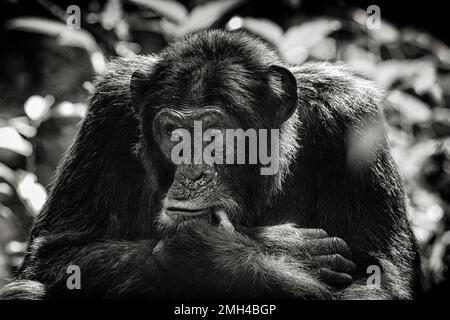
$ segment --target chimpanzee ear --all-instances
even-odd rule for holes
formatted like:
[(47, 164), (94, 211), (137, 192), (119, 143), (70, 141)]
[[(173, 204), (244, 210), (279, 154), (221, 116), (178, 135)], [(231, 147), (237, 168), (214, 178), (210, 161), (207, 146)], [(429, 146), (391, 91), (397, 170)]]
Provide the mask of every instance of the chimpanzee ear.
[(139, 70), (133, 71), (130, 81), (130, 86), (131, 100), (132, 106), (135, 112), (138, 112), (142, 103), (143, 103), (145, 96), (145, 91), (148, 90), (149, 84), (149, 73), (145, 71)]
[(278, 125), (280, 125), (291, 117), (295, 111), (298, 103), (297, 84), (296, 79), (290, 70), (284, 67), (277, 65), (270, 65), (270, 82), (273, 87), (274, 92), (279, 102), (279, 104), (275, 112), (276, 121)]

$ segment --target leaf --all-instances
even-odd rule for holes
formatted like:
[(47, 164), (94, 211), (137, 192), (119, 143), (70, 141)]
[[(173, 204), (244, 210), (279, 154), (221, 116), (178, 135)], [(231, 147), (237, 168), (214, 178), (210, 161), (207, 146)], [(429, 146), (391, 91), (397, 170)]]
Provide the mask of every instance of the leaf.
[(336, 58), (337, 49), (337, 45), (335, 40), (331, 38), (325, 38), (316, 45), (311, 48), (309, 52), (309, 55), (317, 59), (327, 61), (332, 60)]
[(0, 162), (0, 177), (1, 179), (6, 181), (11, 185), (15, 185), (16, 177), (15, 173), (12, 169)]
[(188, 10), (180, 3), (175, 1), (165, 0), (129, 0), (138, 5), (148, 8), (164, 17), (173, 21), (177, 23), (182, 23), (183, 19), (184, 21), (188, 15)]
[(385, 44), (394, 42), (399, 41), (400, 34), (396, 27), (390, 23), (385, 20), (381, 18), (379, 25), (379, 28), (368, 28), (367, 25), (368, 20), (370, 17), (366, 10), (356, 9), (351, 11), (352, 20), (358, 24), (362, 29), (367, 32), (371, 39), (378, 44)]
[(421, 30), (417, 30), (410, 27), (406, 27), (402, 29), (402, 37), (405, 42), (409, 44), (434, 54), (439, 60), (441, 66), (445, 69), (450, 68), (450, 48), (442, 41), (434, 37), (430, 34), (426, 32)]
[(19, 178), (17, 184), (17, 192), (19, 196), (23, 199), (29, 209), (31, 209), (31, 212), (36, 215), (42, 207), (47, 199), (47, 193), (45, 189), (42, 185), (37, 182), (37, 178), (34, 174), (29, 172), (24, 171), (19, 173)]
[(114, 28), (122, 21), (123, 17), (123, 11), (121, 2), (118, 0), (108, 0), (105, 5), (104, 9), (101, 14), (101, 21), (102, 25), (105, 30), (111, 30)]
[(278, 44), (282, 38), (284, 33), (283, 29), (279, 25), (268, 19), (261, 19), (249, 17), (242, 18), (242, 17), (235, 16), (227, 23), (226, 28), (227, 30), (231, 31), (242, 28), (274, 44)]
[(106, 63), (102, 52), (94, 38), (90, 33), (85, 30), (69, 29), (64, 23), (44, 18), (34, 17), (19, 17), (7, 21), (5, 24), (5, 28), (12, 30), (16, 30), (41, 34), (49, 36), (57, 37), (60, 44), (66, 46), (72, 46), (81, 48), (87, 51), (91, 58), (91, 62), (96, 72), (101, 74), (105, 69)]
[(39, 122), (45, 118), (49, 116), (50, 108), (54, 101), (54, 97), (50, 95), (44, 97), (37, 95), (33, 95), (28, 98), (24, 105), (25, 114), (32, 120)]
[(379, 44), (383, 44), (396, 43), (398, 40), (399, 42), (400, 34), (396, 27), (389, 23), (385, 20), (382, 19), (380, 25), (380, 29), (367, 29), (370, 37), (374, 41)]
[(393, 60), (387, 60), (378, 64), (376, 69), (375, 80), (387, 88), (391, 87), (396, 82), (400, 80), (410, 84), (415, 89), (418, 94), (420, 94), (432, 88), (437, 81), (436, 67), (433, 62), (425, 60), (411, 60), (407, 61)]
[(176, 24), (170, 21), (165, 20), (161, 21), (161, 26), (164, 32), (170, 37), (180, 37), (186, 34), (199, 30), (205, 29), (211, 26), (221, 18), (225, 14), (247, 0), (223, 0), (221, 1), (212, 1), (196, 7), (189, 14), (180, 24)]
[(391, 103), (393, 108), (400, 113), (403, 119), (411, 123), (417, 123), (429, 121), (433, 116), (432, 112), (428, 106), (419, 99), (411, 95), (398, 90), (394, 90), (388, 95), (387, 100)]
[(434, 116), (432, 124), (432, 127), (434, 131), (435, 136), (440, 137), (446, 137), (450, 136), (450, 109), (446, 108), (434, 108)]
[[(9, 208), (4, 206), (0, 204), (0, 244), (2, 247), (7, 243), (12, 240), (18, 237), (17, 230), (14, 221), (14, 213)], [(2, 262), (0, 259), (0, 267)], [(2, 252), (0, 249), (0, 255)]]
[(10, 127), (4, 127), (0, 129), (0, 148), (6, 149), (27, 157), (32, 154), (32, 147), (31, 143), (22, 138), (19, 134), (14, 128)]
[(298, 54), (309, 50), (316, 46), (327, 37), (331, 33), (340, 29), (342, 25), (338, 20), (327, 18), (321, 18), (306, 22), (299, 25), (294, 26), (288, 29), (285, 34), (279, 45), (279, 49), (288, 62), (293, 63), (298, 63)]
[(376, 72), (377, 68), (377, 57), (373, 53), (366, 50), (354, 44), (347, 44), (342, 50), (342, 59), (348, 64), (355, 68), (355, 69), (360, 71), (371, 77), (373, 77)]

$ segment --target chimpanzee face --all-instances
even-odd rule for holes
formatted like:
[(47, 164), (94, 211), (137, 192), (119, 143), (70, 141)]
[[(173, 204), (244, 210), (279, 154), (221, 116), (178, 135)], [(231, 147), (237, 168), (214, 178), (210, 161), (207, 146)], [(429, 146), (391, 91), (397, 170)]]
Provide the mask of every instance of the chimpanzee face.
[[(215, 106), (200, 108), (194, 108), (185, 110), (164, 108), (155, 115), (152, 127), (152, 137), (166, 162), (170, 164), (173, 171), (173, 180), (163, 201), (159, 222), (166, 228), (175, 225), (187, 219), (206, 219), (215, 224), (217, 217), (215, 213), (221, 210), (231, 215), (237, 214), (243, 207), (246, 190), (248, 190), (247, 180), (254, 169), (244, 164), (226, 164), (226, 145), (226, 130), (242, 127), (241, 123), (222, 108)], [(237, 151), (237, 145), (232, 148)]]
[[(165, 178), (169, 180), (159, 219), (160, 227), (171, 228), (188, 219), (205, 219), (213, 223), (217, 222), (218, 211), (225, 214), (218, 215), (238, 222), (241, 211), (251, 209), (256, 199), (261, 199), (260, 190), (266, 186), (268, 179), (277, 174), (278, 141), (280, 137), (275, 132), (293, 113), (297, 105), (297, 90), (295, 78), (289, 70), (277, 65), (266, 65), (254, 58), (230, 51), (228, 56), (213, 55), (213, 60), (202, 56), (203, 52), (192, 54), (181, 51), (177, 57), (172, 50), (170, 55), (161, 54), (158, 61), (150, 73), (134, 72), (131, 82), (132, 100), (138, 104), (144, 138), (146, 142), (148, 155), (153, 157), (157, 154), (169, 172)], [(191, 44), (186, 48), (196, 48)]]

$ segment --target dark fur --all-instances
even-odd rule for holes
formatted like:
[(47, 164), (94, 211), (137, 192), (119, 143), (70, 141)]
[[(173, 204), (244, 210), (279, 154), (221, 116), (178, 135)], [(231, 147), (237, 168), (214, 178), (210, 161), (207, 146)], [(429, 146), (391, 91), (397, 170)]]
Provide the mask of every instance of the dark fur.
[[(268, 46), (245, 34), (231, 34), (215, 31), (198, 33), (169, 47), (159, 57), (143, 56), (117, 60), (110, 64), (109, 72), (98, 80), (89, 110), (76, 139), (61, 163), (49, 198), (34, 226), (27, 255), (18, 275), (19, 283), (13, 283), (2, 291), (1, 298), (55, 298), (67, 296), (92, 296), (109, 298), (186, 296), (186, 292), (247, 297), (273, 296), (307, 298), (412, 298), (418, 256), (407, 218), (406, 201), (403, 184), (390, 154), (384, 134), (377, 140), (372, 158), (360, 167), (348, 165), (347, 149), (350, 133), (360, 138), (369, 124), (381, 129), (382, 123), (380, 108), (382, 97), (375, 85), (342, 67), (324, 63), (307, 64), (290, 68), (297, 80), (299, 100), (296, 113), (280, 128), (282, 133), (281, 152), (283, 164), (279, 175), (254, 181), (256, 190), (246, 197), (239, 217), (233, 222), (261, 232), (235, 233), (209, 228), (206, 223), (186, 224), (168, 241), (162, 261), (176, 268), (162, 271), (156, 259), (159, 250), (152, 254), (159, 236), (154, 224), (169, 183), (167, 172), (155, 154), (152, 142), (146, 139), (144, 117), (156, 112), (148, 109), (140, 117), (130, 102), (130, 77), (133, 69), (155, 74), (156, 83), (149, 94), (161, 105), (180, 102), (187, 96), (186, 91), (197, 88), (188, 81), (199, 78), (204, 80), (202, 90), (210, 92), (215, 87), (220, 88), (220, 98), (231, 100), (239, 98), (270, 108), (264, 88), (266, 76), (263, 66), (276, 63), (282, 65), (282, 61)], [(305, 228), (320, 228), (346, 241), (353, 253), (353, 260), (358, 266), (357, 279), (345, 290), (334, 290), (319, 281), (316, 275), (288, 248), (301, 246), (302, 240), (285, 221), (289, 221)], [(186, 76), (193, 64), (209, 61), (214, 66), (232, 60), (242, 67), (233, 74), (216, 72)], [(274, 111), (261, 109), (259, 118), (246, 104), (242, 109), (228, 111), (258, 127), (263, 127)], [(366, 267), (372, 264), (379, 265), (385, 274), (382, 288), (365, 287)], [(82, 290), (66, 290), (66, 267), (71, 264), (80, 266), (82, 274)], [(282, 103), (283, 95), (274, 84), (271, 104)], [(186, 283), (171, 278), (183, 278)], [(214, 73), (215, 83), (210, 82)]]

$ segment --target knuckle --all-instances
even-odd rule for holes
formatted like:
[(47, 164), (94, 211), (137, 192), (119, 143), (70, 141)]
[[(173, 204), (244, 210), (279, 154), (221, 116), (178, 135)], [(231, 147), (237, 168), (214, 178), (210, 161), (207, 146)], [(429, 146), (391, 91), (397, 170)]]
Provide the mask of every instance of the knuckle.
[(292, 228), (298, 228), (298, 225), (294, 223), (287, 223), (286, 222), (285, 227)]
[(324, 237), (329, 237), (328, 233), (325, 230), (321, 229), (314, 229), (316, 234), (319, 236), (323, 237), (326, 238)]
[(339, 275), (340, 281), (342, 284), (342, 285), (346, 285), (350, 284), (353, 280), (353, 279), (350, 275), (346, 274), (342, 274), (342, 273)]
[(318, 273), (323, 276), (330, 274), (328, 273), (328, 269), (324, 267), (320, 267), (319, 269), (318, 267)]
[(353, 281), (353, 277), (350, 275), (346, 273), (344, 274), (342, 274), (344, 278), (344, 280), (345, 278), (347, 282), (350, 283)]
[(343, 257), (339, 254), (332, 254), (331, 257), (331, 262), (333, 267), (337, 267), (341, 264)]
[(335, 251), (341, 251), (346, 245), (344, 241), (340, 238), (336, 237), (332, 237), (331, 239), (332, 247)]
[(336, 262), (340, 260), (341, 256), (340, 254), (335, 254), (337, 253), (331, 255), (331, 260), (334, 262)]

